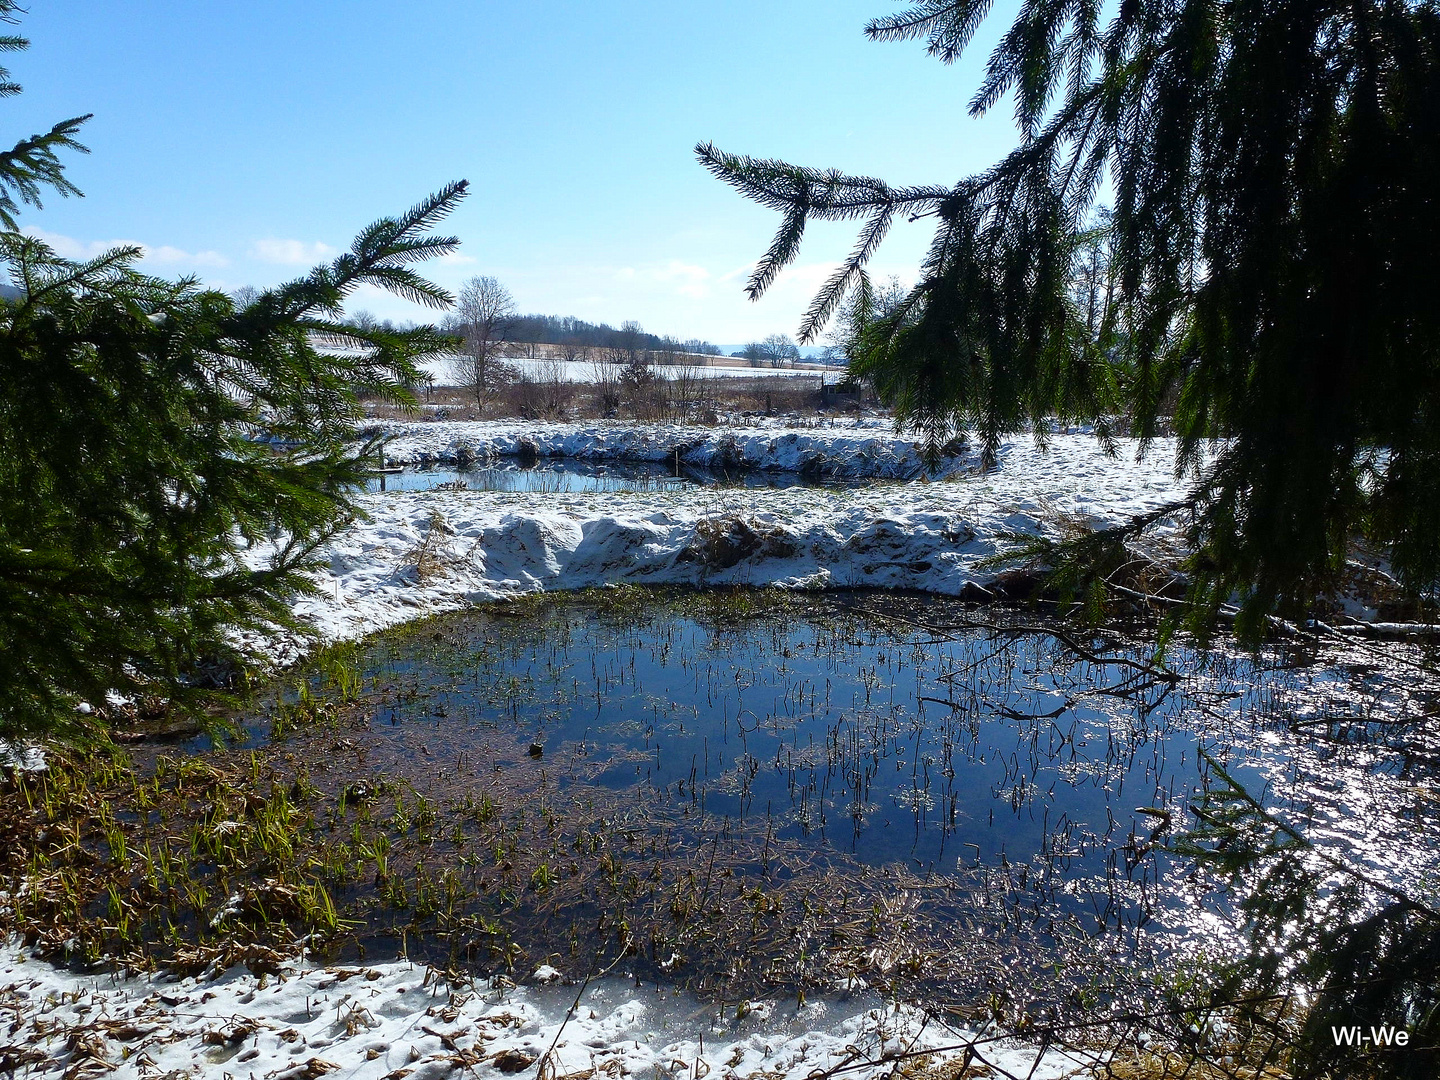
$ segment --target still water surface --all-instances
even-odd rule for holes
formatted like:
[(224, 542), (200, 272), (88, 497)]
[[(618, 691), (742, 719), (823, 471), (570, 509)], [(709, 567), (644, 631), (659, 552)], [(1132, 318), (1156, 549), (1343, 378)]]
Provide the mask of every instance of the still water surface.
[(1366, 647), (1321, 657), (1173, 648), (1164, 663), (1182, 678), (1158, 679), (1149, 650), (1116, 635), (1054, 634), (1034, 612), (970, 611), (949, 602), (872, 593), (775, 600), (749, 594), (629, 593), (623, 603), (595, 596), (557, 597), (449, 616), (373, 640), (364, 659), (370, 681), (385, 688), (371, 725), (403, 761), (418, 745), (434, 760), (485, 744), (541, 748), (561, 787), (595, 785), (668, 808), (699, 845), (723, 822), (763, 824), (777, 840), (928, 875), (949, 875), (970, 868), (1028, 866), (1054, 884), (1061, 904), (1089, 906), (1105, 921), (1162, 918), (1180, 928), (1190, 923), (1181, 866), (1154, 853), (1187, 820), (1188, 808), (1210, 778), (1207, 754), (1314, 836), (1400, 885), (1440, 870), (1440, 818), (1433, 752), (1418, 746), (1414, 718), (1434, 708), (1436, 688), (1389, 652)]
[(518, 492), (657, 492), (718, 485), (772, 488), (811, 486), (855, 486), (866, 481), (815, 480), (794, 473), (754, 470), (720, 471), (684, 467), (676, 469), (660, 463), (634, 462), (599, 463), (567, 458), (546, 461), (526, 468), (514, 463), (462, 470), (453, 468), (408, 466), (398, 472), (384, 474), (368, 482), (367, 491), (421, 491), (444, 487), (467, 490)]

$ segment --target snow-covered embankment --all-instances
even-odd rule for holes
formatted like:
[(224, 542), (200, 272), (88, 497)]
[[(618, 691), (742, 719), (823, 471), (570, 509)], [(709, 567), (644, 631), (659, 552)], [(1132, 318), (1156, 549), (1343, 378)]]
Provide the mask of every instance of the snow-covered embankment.
[[(367, 425), (365, 433), (387, 436), (386, 457), (394, 464), (479, 463), (505, 458), (526, 459), (566, 458), (589, 462), (672, 463), (695, 469), (776, 471), (832, 479), (912, 479), (927, 472), (915, 440), (896, 434), (888, 420), (844, 420), (835, 426), (791, 427), (782, 422), (754, 420), (743, 426), (705, 427), (674, 424), (641, 425), (594, 422), (469, 421), (414, 423), (395, 422)], [(974, 453), (958, 442), (941, 461), (937, 475), (947, 475), (974, 465)]]
[[(331, 545), (316, 595), (300, 601), (298, 612), (315, 620), (327, 640), (350, 639), (430, 613), (531, 592), (626, 584), (775, 586), (797, 589), (878, 587), (957, 595), (993, 581), (998, 571), (982, 564), (1004, 546), (1006, 533), (1056, 534), (1078, 525), (1114, 524), (1177, 499), (1184, 489), (1173, 479), (1164, 447), (1139, 464), (1131, 451), (1108, 458), (1089, 434), (1060, 434), (1043, 453), (1028, 438), (1005, 445), (997, 470), (961, 472), (946, 480), (881, 484), (849, 489), (805, 488), (772, 489), (706, 488), (639, 493), (392, 492), (365, 497), (369, 521), (357, 523)], [(395, 443), (398, 454), (420, 453), (419, 436)], [(435, 425), (430, 444), (461, 437), (443, 429), (463, 425)], [(513, 437), (503, 432), (488, 435), (494, 442)]]

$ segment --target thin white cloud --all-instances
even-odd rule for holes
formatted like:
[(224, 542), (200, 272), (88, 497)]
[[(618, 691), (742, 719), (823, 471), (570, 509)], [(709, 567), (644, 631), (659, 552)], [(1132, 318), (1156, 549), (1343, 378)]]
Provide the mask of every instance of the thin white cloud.
[(659, 286), (678, 295), (699, 300), (710, 295), (710, 284), (714, 276), (704, 267), (674, 259), (661, 263), (649, 264), (638, 267), (620, 267), (608, 271), (614, 281), (627, 284), (637, 283), (648, 286)]
[(249, 250), (249, 257), (257, 261), (281, 265), (309, 265), (332, 258), (339, 253), (337, 249), (318, 241), (309, 243), (297, 239), (265, 238), (253, 242)]
[(160, 265), (183, 265), (192, 266), (223, 267), (229, 265), (229, 260), (219, 252), (208, 250), (192, 253), (167, 245), (153, 248), (145, 245), (145, 260)]
[(31, 226), (24, 229), (25, 233), (45, 243), (61, 257), (78, 261), (92, 259), (118, 247), (137, 246), (142, 249), (144, 262), (157, 267), (225, 267), (230, 262), (222, 253), (212, 250), (191, 252), (169, 245), (153, 246), (137, 240), (117, 239), (102, 241), (85, 241)]
[(697, 299), (709, 296), (711, 275), (707, 269), (698, 265), (685, 263), (678, 260), (670, 260), (657, 275), (657, 280), (671, 285), (677, 294)]

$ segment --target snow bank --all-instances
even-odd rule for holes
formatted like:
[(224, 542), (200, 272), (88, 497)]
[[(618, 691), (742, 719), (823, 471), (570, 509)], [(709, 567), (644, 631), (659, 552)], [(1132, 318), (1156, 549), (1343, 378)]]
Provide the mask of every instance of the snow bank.
[[(547, 1074), (557, 1080), (626, 1076), (678, 1075), (801, 1080), (818, 1070), (844, 1065), (847, 1077), (870, 1078), (894, 1068), (896, 1056), (933, 1052), (936, 1065), (963, 1056), (959, 1045), (974, 1038), (906, 1006), (887, 1006), (871, 993), (806, 1002), (757, 1001), (722, 1009), (680, 994), (614, 977), (589, 986), (567, 1022), (578, 988), (559, 985), (451, 988), (424, 969), (402, 962), (347, 969), (288, 966), (277, 976), (257, 978), (236, 968), (212, 980), (76, 975), (30, 958), (12, 942), (0, 948), (0, 1012), (11, 1016), (0, 1049), (0, 1072), (21, 1077), (109, 1075), (124, 1080), (161, 1076), (264, 1077), (273, 1080), (309, 1080), (330, 1073), (356, 1080), (439, 1080), (463, 1070), (468, 1076), (536, 1075), (541, 1057), (554, 1046)], [(983, 1059), (1014, 1076), (1053, 1080), (1073, 1072), (1078, 1062), (1054, 1051), (1041, 1055), (1020, 1045), (983, 1038), (976, 1047)]]
[(623, 584), (776, 586), (797, 589), (878, 587), (957, 595), (992, 582), (998, 571), (980, 564), (1007, 544), (1004, 533), (1060, 536), (1077, 525), (1104, 526), (1162, 506), (1184, 493), (1171, 474), (1163, 447), (1147, 462), (1105, 457), (1090, 435), (1058, 435), (1045, 453), (1027, 439), (1003, 447), (1000, 469), (933, 482), (881, 483), (850, 489), (801, 488), (775, 489), (703, 488), (641, 493), (573, 493), (440, 491), (377, 493), (362, 500), (371, 520), (355, 524), (329, 546), (317, 594), (298, 602), (297, 612), (314, 620), (327, 640), (351, 639), (427, 614), (531, 592)]
[[(364, 432), (391, 436), (385, 456), (396, 465), (464, 461), (483, 462), (503, 457), (569, 458), (595, 462), (677, 462), (700, 469), (750, 469), (788, 472), (823, 478), (863, 479), (867, 478), (910, 479), (926, 472), (915, 440), (895, 434), (888, 421), (869, 419), (830, 427), (793, 427), (783, 423), (747, 422), (746, 426), (721, 428), (663, 424), (641, 426), (612, 423), (505, 421), (390, 423), (369, 425)], [(943, 461), (939, 473), (944, 475), (974, 464), (976, 455), (960, 447)]]

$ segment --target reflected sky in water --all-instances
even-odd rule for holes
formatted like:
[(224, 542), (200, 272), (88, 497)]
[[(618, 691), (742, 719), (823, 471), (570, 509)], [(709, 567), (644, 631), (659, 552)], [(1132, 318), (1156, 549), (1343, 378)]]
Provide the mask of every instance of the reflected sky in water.
[(718, 485), (767, 488), (861, 485), (869, 481), (819, 481), (793, 473), (756, 470), (739, 470), (732, 472), (681, 467), (676, 470), (658, 462), (592, 462), (569, 458), (544, 461), (526, 468), (513, 461), (467, 470), (410, 466), (376, 477), (367, 484), (366, 491), (423, 491), (441, 489), (514, 492), (652, 492)]
[[(701, 594), (650, 594), (615, 605), (583, 597), (558, 597), (432, 620), (433, 632), (383, 635), (367, 653), (369, 677), (382, 692), (372, 728), (392, 743), (397, 764), (479, 748), (519, 757), (539, 745), (562, 786), (641, 791), (701, 843), (727, 822), (760, 826), (780, 840), (943, 876), (974, 866), (1022, 870), (1067, 904), (1091, 908), (1104, 921), (1136, 919), (1141, 908), (1185, 924), (1182, 866), (1152, 851), (1170, 836), (1206, 783), (1205, 751), (1289, 820), (1400, 885), (1423, 881), (1440, 863), (1435, 741), (1421, 714), (1434, 711), (1435, 683), (1404, 650), (1359, 645), (1318, 657), (1172, 650), (1166, 661), (1186, 677), (1178, 683), (1153, 678), (1147, 653), (1110, 634), (1082, 642), (1107, 664), (1079, 657), (1050, 634), (1025, 629), (1037, 614), (968, 611), (951, 602), (866, 594), (781, 601)], [(1014, 628), (966, 627), (978, 619), (1009, 621)]]

